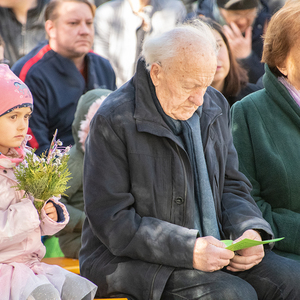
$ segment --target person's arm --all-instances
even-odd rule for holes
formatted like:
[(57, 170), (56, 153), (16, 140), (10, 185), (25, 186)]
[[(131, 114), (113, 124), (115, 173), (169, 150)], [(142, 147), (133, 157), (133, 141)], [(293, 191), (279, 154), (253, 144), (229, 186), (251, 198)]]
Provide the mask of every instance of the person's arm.
[[(300, 241), (297, 237), (293, 236), (291, 241), (290, 235), (292, 230), (300, 228), (300, 214), (291, 210), (283, 208), (273, 208), (270, 203), (265, 200), (262, 194), (259, 180), (257, 177), (257, 167), (259, 167), (256, 162), (258, 158), (256, 158), (255, 154), (258, 150), (254, 150), (253, 140), (254, 138), (251, 133), (249, 128), (251, 127), (248, 121), (248, 111), (254, 111), (255, 107), (246, 107), (241, 103), (237, 103), (232, 108), (231, 112), (232, 116), (232, 129), (235, 146), (238, 152), (239, 156), (240, 169), (249, 179), (253, 187), (251, 194), (261, 211), (265, 220), (270, 224), (274, 233), (275, 237), (284, 237), (286, 238), (275, 246), (282, 251), (291, 252), (300, 255)], [(255, 118), (255, 122), (258, 122), (260, 115), (252, 115), (251, 118)], [(264, 136), (258, 135), (255, 139), (264, 139)], [(256, 129), (256, 135), (259, 134)], [(286, 201), (286, 199), (282, 199), (282, 201)]]
[(42, 208), (40, 217), (41, 219), (40, 227), (41, 229), (41, 235), (53, 235), (65, 227), (69, 220), (69, 216), (65, 206), (55, 197), (52, 197), (45, 203), (43, 208)]
[(0, 251), (10, 246), (10, 245), (17, 244), (24, 240), (29, 234), (39, 227), (40, 223), (38, 213), (31, 200), (27, 198), (22, 198), (20, 202), (11, 205), (6, 209), (1, 208), (0, 213)]
[[(223, 133), (227, 142), (227, 149), (228, 149), (222, 200), (222, 228), (226, 237), (233, 239), (237, 242), (245, 238), (256, 240), (262, 240), (262, 235), (269, 238), (273, 237), (271, 227), (263, 218), (259, 209), (250, 195), (251, 185), (247, 179), (238, 169), (238, 157), (235, 149), (233, 145), (230, 123), (230, 113), (227, 107), (227, 114), (225, 111), (223, 115), (228, 117), (228, 127)], [(264, 246), (257, 246), (245, 249), (236, 252), (236, 254), (231, 258), (230, 263), (227, 269), (234, 272), (247, 270), (258, 264), (264, 256)]]
[(250, 182), (247, 178), (239, 169), (239, 164), (237, 152), (233, 144), (233, 138), (231, 132), (230, 112), (228, 108), (228, 112), (223, 112), (224, 117), (227, 115), (228, 124), (227, 124), (225, 136), (227, 136), (227, 157), (225, 169), (225, 175), (222, 199), (222, 228), (227, 238), (234, 240), (238, 238), (246, 231), (250, 229), (256, 229), (261, 230), (264, 239), (273, 237), (273, 233), (270, 226), (263, 217), (257, 205), (251, 195), (251, 189), (252, 187)]
[[(131, 193), (130, 170), (130, 158), (127, 152), (125, 136), (119, 136), (112, 126), (117, 127), (121, 124), (110, 124), (103, 116), (96, 114), (91, 123), (90, 133), (86, 143), (86, 149), (84, 163), (84, 173), (83, 180), (85, 203), (85, 209), (88, 221), (95, 235), (108, 249), (113, 255), (118, 256), (128, 257), (154, 263), (178, 267), (193, 268), (193, 253), (198, 231), (177, 225), (149, 216), (141, 216), (136, 213), (135, 203), (142, 200), (137, 198)], [(153, 199), (153, 201), (167, 201), (164, 199)]]

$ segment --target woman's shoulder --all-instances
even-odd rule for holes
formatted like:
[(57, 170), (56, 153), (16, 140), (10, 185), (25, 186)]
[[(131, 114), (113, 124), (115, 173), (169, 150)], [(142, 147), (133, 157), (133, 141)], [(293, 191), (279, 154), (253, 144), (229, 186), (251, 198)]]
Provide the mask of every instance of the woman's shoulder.
[(231, 115), (234, 119), (234, 117), (243, 116), (246, 118), (251, 118), (255, 117), (255, 118), (262, 114), (261, 113), (261, 112), (267, 109), (266, 98), (268, 97), (266, 92), (265, 89), (260, 89), (249, 94), (243, 98), (232, 105), (231, 110)]
[(246, 95), (250, 94), (251, 93), (256, 91), (261, 90), (264, 88), (256, 84), (251, 83), (247, 83), (247, 85), (242, 89), (247, 93)]
[(255, 84), (249, 83), (247, 83), (240, 91), (237, 96), (231, 97), (227, 100), (230, 102), (231, 106), (236, 102), (241, 100), (247, 96), (261, 89), (263, 89), (262, 88)]
[(262, 104), (264, 99), (266, 98), (267, 94), (265, 89), (251, 89), (254, 87), (248, 87), (248, 92), (250, 92), (243, 97), (242, 97), (240, 101), (236, 102), (235, 106), (236, 105), (249, 106), (253, 105)]

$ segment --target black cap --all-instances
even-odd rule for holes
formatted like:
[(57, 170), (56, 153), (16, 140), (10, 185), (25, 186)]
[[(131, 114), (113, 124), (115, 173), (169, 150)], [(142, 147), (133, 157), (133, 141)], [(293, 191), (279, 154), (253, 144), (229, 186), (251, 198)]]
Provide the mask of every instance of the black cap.
[(250, 9), (258, 7), (259, 3), (259, 0), (217, 0), (217, 3), (218, 7), (228, 10), (241, 10)]

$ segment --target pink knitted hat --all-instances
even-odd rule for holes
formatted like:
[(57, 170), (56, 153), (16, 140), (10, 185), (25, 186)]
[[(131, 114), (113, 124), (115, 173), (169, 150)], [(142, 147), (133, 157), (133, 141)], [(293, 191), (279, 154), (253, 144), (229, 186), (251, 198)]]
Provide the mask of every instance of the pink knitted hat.
[(29, 107), (33, 110), (33, 99), (30, 91), (26, 85), (10, 70), (8, 65), (4, 64), (0, 64), (0, 117), (5, 114), (10, 112), (14, 109), (22, 107)]

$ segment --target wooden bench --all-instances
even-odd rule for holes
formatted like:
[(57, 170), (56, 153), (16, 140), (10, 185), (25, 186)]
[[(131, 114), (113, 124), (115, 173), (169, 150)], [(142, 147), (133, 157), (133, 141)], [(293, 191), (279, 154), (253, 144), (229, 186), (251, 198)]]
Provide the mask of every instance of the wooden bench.
[(71, 272), (78, 274), (80, 274), (79, 264), (79, 260), (77, 259), (68, 258), (64, 257), (53, 257), (49, 258), (44, 258), (43, 257), (42, 262), (52, 265), (57, 265)]

